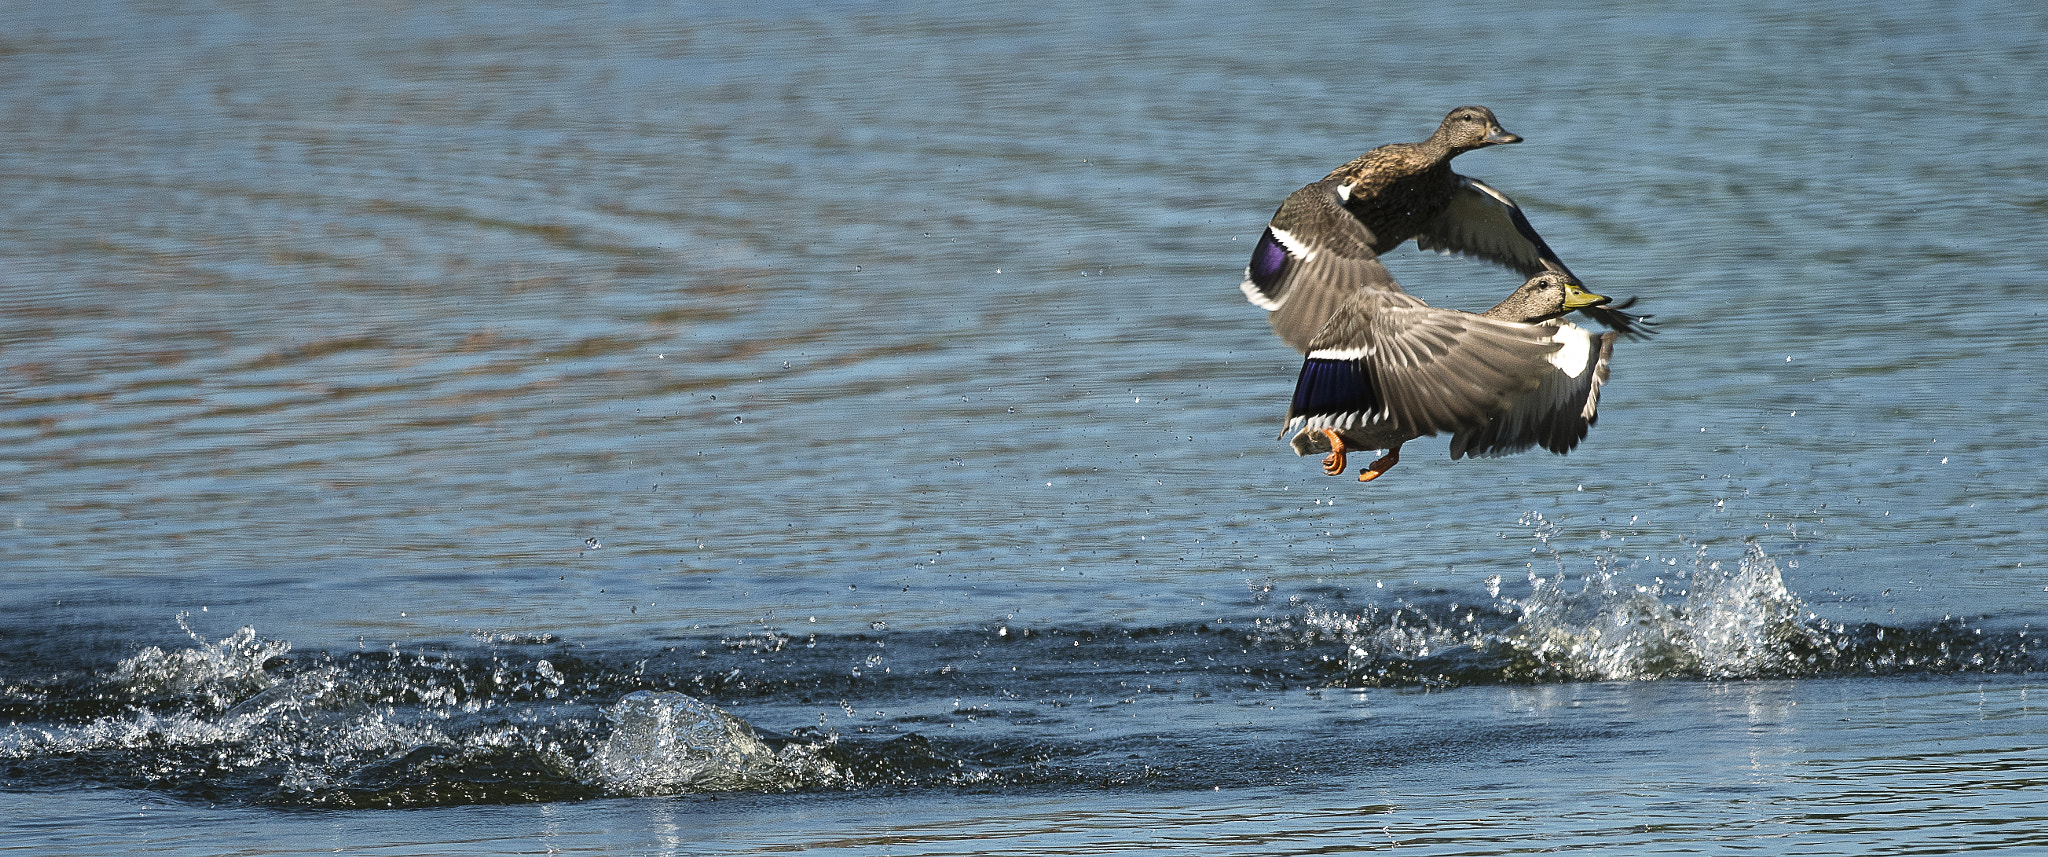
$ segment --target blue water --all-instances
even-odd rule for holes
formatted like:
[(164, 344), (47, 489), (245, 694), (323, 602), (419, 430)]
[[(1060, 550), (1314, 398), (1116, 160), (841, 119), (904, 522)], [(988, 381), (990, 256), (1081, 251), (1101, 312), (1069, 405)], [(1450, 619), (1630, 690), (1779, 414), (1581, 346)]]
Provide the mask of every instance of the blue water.
[[(2039, 629), (2048, 619), (2042, 318), (2048, 149), (2039, 145), (2048, 19), (2020, 4), (1505, 4), (1418, 8), (909, 4), (80, 4), (0, 10), (0, 813), (0, 852), (29, 854), (952, 853), (1933, 853), (2034, 848), (2047, 811)], [(1461, 156), (1457, 167), (1508, 192), (1595, 291), (1638, 298), (1664, 332), (1618, 347), (1598, 426), (1575, 453), (1454, 462), (1427, 439), (1377, 483), (1328, 478), (1276, 439), (1299, 362), (1235, 288), (1255, 236), (1285, 194), (1373, 145), (1424, 137), (1451, 106), (1484, 103), (1527, 142)], [(1406, 287), (1436, 304), (1479, 310), (1517, 284), (1506, 271), (1405, 248), (1385, 260)], [(630, 718), (635, 705), (677, 705), (737, 731), (687, 748)]]

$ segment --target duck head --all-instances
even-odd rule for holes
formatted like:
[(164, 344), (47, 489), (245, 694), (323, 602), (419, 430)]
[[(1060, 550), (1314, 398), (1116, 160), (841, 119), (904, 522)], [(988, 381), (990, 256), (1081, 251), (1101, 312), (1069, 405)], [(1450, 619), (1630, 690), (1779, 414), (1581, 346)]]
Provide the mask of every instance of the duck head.
[(1560, 317), (1572, 311), (1601, 306), (1611, 302), (1611, 298), (1588, 291), (1572, 276), (1559, 272), (1545, 271), (1531, 278), (1497, 306), (1487, 312), (1486, 316), (1527, 323), (1535, 323)]
[(1484, 106), (1470, 105), (1456, 108), (1447, 115), (1432, 137), (1453, 151), (1462, 152), (1493, 145), (1519, 143), (1523, 138), (1504, 129), (1490, 110)]

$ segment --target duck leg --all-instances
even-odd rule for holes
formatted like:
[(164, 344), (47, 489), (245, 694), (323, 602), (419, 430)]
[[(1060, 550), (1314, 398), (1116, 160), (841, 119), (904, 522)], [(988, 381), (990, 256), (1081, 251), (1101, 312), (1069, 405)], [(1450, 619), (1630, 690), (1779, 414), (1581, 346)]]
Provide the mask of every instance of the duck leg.
[(1386, 455), (1376, 460), (1365, 469), (1360, 472), (1358, 479), (1362, 482), (1369, 482), (1379, 477), (1398, 463), (1399, 457), (1400, 445), (1396, 444)]
[(1321, 463), (1323, 471), (1326, 475), (1334, 476), (1339, 475), (1346, 469), (1346, 447), (1341, 437), (1335, 430), (1328, 428), (1322, 428), (1321, 432), (1328, 441), (1331, 452)]

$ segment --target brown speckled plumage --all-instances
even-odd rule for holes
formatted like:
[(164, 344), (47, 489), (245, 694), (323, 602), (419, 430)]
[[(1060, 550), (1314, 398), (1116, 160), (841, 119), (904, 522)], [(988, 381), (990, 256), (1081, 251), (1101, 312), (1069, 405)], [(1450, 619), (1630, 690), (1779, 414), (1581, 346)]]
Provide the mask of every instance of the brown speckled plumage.
[(1324, 179), (1334, 180), (1350, 189), (1343, 206), (1373, 234), (1373, 252), (1382, 255), (1421, 234), (1450, 207), (1463, 179), (1451, 169), (1451, 160), (1460, 154), (1490, 145), (1519, 142), (1521, 138), (1503, 129), (1489, 108), (1465, 105), (1449, 113), (1431, 137), (1419, 143), (1397, 143), (1378, 147), (1331, 171)]

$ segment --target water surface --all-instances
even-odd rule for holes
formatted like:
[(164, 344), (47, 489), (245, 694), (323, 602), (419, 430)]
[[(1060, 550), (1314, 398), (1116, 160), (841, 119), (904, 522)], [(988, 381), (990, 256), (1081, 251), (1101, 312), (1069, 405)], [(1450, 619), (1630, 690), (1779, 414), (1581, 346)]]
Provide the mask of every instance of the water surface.
[[(2028, 846), (2043, 817), (2038, 631), (2044, 620), (2043, 298), (2042, 18), (2000, 3), (1937, 9), (1862, 3), (1427, 8), (850, 5), (379, 4), (321, 7), (83, 2), (0, 12), (0, 676), (0, 837), (21, 853), (733, 853), (797, 848), (887, 854), (1314, 851), (1879, 854)], [(1423, 440), (1379, 483), (1326, 478), (1275, 440), (1298, 362), (1234, 288), (1258, 230), (1285, 194), (1372, 145), (1419, 138), (1459, 103), (1485, 103), (1528, 142), (1463, 156), (1458, 168), (1509, 191), (1589, 286), (1641, 299), (1664, 333), (1618, 350), (1599, 425), (1576, 453), (1455, 462)], [(617, 756), (633, 693), (705, 701), (745, 723), (744, 740), (659, 757), (651, 780)], [(1438, 304), (1479, 310), (1515, 284), (1509, 273), (1404, 249), (1386, 260), (1407, 288)]]

